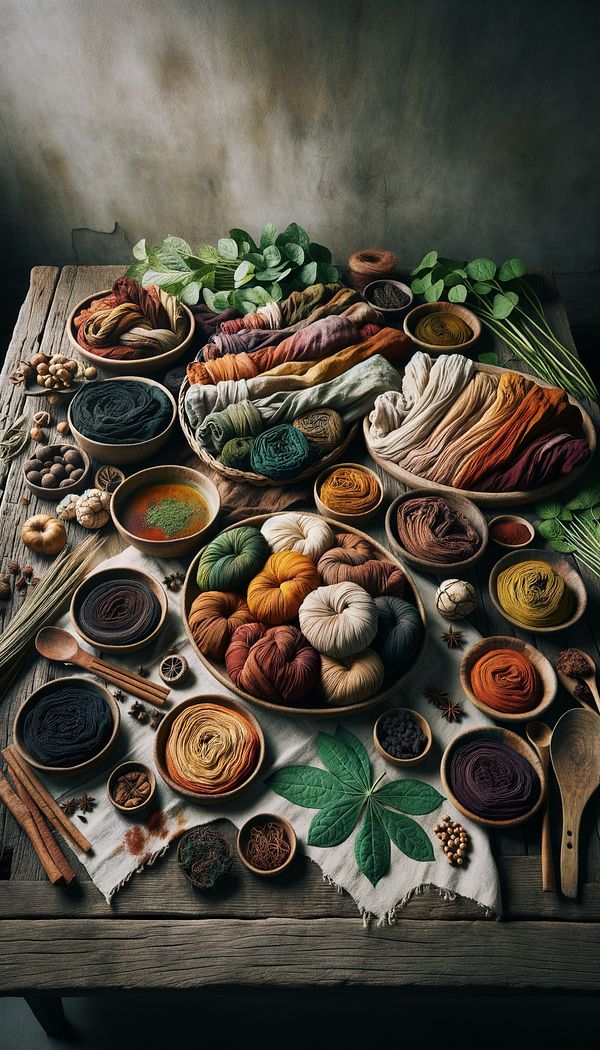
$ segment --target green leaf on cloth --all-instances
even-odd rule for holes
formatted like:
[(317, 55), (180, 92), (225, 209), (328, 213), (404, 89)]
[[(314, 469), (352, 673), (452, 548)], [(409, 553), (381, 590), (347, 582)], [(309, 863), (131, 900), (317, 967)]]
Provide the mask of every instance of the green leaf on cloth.
[(417, 815), (425, 815), (438, 808), (445, 798), (431, 785), (415, 780), (403, 780), (386, 784), (375, 791), (374, 796), (379, 803), (389, 806), (406, 814)]
[(318, 811), (311, 823), (307, 843), (312, 846), (331, 847), (338, 845), (345, 841), (354, 829), (359, 818), (364, 803), (362, 799), (344, 797), (339, 801)]
[(364, 819), (355, 840), (355, 857), (359, 868), (368, 879), (374, 887), (388, 871), (391, 857), (390, 838), (379, 817), (374, 806), (369, 801)]

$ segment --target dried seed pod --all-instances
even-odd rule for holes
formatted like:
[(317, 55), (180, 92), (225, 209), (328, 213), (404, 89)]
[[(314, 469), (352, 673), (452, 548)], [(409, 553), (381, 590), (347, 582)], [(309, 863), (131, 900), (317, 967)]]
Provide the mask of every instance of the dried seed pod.
[(36, 426), (32, 428), (30, 432), (30, 436), (34, 441), (43, 443), (47, 441), (47, 436), (41, 428)]
[(97, 369), (93, 366), (89, 366), (84, 369), (84, 378), (87, 380), (94, 380), (97, 376)]
[(56, 427), (57, 431), (60, 435), (66, 435), (70, 433), (69, 423), (65, 420), (60, 422)]
[(33, 417), (34, 423), (39, 427), (49, 427), (52, 423), (52, 418), (49, 412), (43, 410), (35, 413)]

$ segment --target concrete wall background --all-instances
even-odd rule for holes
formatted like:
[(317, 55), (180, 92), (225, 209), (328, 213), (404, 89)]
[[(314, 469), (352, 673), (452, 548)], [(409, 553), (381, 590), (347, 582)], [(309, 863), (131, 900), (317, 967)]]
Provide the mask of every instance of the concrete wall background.
[(353, 248), (374, 244), (393, 248), (409, 263), (433, 246), (455, 256), (520, 254), (532, 265), (546, 263), (561, 271), (586, 270), (598, 265), (600, 216), (599, 63), (600, 5), (593, 0), (509, 0), (503, 4), (470, 0), (19, 0), (3, 0), (0, 53), (0, 202), (1, 270), (17, 270), (33, 264), (127, 260), (130, 244), (145, 235), (151, 243), (171, 232), (211, 242), (235, 225), (255, 231), (264, 221), (301, 223), (342, 261)]

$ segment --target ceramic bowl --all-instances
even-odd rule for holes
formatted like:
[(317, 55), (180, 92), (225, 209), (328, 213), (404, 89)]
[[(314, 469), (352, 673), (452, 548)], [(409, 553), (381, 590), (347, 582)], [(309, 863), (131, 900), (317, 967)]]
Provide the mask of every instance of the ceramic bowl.
[[(413, 294), (409, 286), (400, 281), (388, 278), (373, 281), (366, 285), (362, 293), (364, 298), (387, 318), (391, 320), (397, 320), (410, 308), (413, 301)], [(383, 308), (375, 304), (372, 297), (375, 289), (387, 285), (391, 285), (395, 289), (407, 296), (407, 300), (403, 306), (391, 308)]]
[[(152, 643), (163, 629), (168, 610), (168, 601), (166, 593), (162, 585), (152, 576), (138, 569), (122, 567), (116, 567), (93, 572), (76, 590), (73, 595), (70, 606), (70, 615), (75, 629), (84, 642), (97, 649), (101, 649), (103, 653), (120, 653), (124, 654), (138, 650)], [(100, 643), (85, 633), (80, 624), (79, 613), (82, 603), (87, 596), (100, 582), (113, 580), (115, 579), (124, 579), (145, 583), (157, 598), (160, 606), (160, 616), (158, 624), (146, 637), (137, 642), (125, 645)]]
[[(378, 752), (385, 761), (397, 767), (413, 766), (423, 761), (430, 751), (432, 744), (432, 733), (428, 721), (417, 711), (406, 708), (390, 708), (381, 714), (375, 722), (373, 730), (373, 739), (375, 747)], [(380, 735), (383, 721), (390, 713), (407, 712), (415, 719), (426, 738), (426, 744), (424, 749), (420, 754), (410, 758), (399, 758), (388, 753), (381, 744)]]
[[(489, 593), (495, 607), (505, 619), (522, 629), (535, 633), (545, 634), (564, 630), (578, 621), (585, 611), (587, 604), (587, 596), (585, 586), (580, 575), (565, 556), (552, 550), (529, 549), (514, 551), (503, 556), (494, 566), (489, 577)], [(497, 594), (497, 581), (500, 573), (511, 566), (530, 560), (547, 562), (558, 574), (562, 575), (573, 597), (574, 611), (568, 619), (559, 625), (549, 627), (541, 626), (537, 627), (526, 625), (509, 615), (500, 604)]]
[[(218, 805), (235, 797), (245, 791), (258, 775), (263, 764), (265, 755), (265, 744), (263, 732), (258, 722), (249, 710), (238, 702), (223, 695), (206, 694), (188, 698), (166, 713), (156, 732), (154, 747), (154, 757), (156, 769), (163, 780), (174, 792), (200, 805)], [(217, 704), (244, 716), (252, 725), (259, 737), (259, 753), (254, 769), (245, 781), (230, 790), (211, 795), (191, 790), (182, 786), (172, 779), (166, 767), (165, 754), (166, 746), (173, 722), (178, 715), (186, 708), (203, 702)]]
[[(136, 760), (129, 760), (118, 765), (110, 774), (107, 783), (107, 796), (112, 806), (121, 813), (136, 818), (139, 813), (147, 809), (154, 799), (156, 792), (156, 779), (154, 773), (151, 768), (143, 763)], [(129, 808), (117, 802), (113, 796), (113, 792), (117, 779), (122, 775), (129, 772), (143, 772), (147, 774), (150, 784), (150, 792), (147, 798), (140, 804), (134, 807)]]
[[(384, 497), (384, 490), (382, 482), (374, 471), (360, 464), (347, 462), (330, 465), (317, 476), (314, 485), (314, 499), (318, 510), (325, 517), (331, 518), (344, 524), (360, 526), (372, 519), (380, 511)], [(377, 485), (379, 492), (378, 502), (369, 510), (363, 513), (345, 514), (333, 511), (320, 497), (321, 487), (327, 477), (340, 468), (344, 467), (359, 470), (373, 479)]]
[[(546, 657), (528, 643), (512, 636), (490, 636), (475, 643), (466, 650), (462, 657), (460, 672), (461, 687), (472, 704), (479, 710), (494, 720), (507, 723), (520, 723), (541, 718), (554, 701), (557, 690), (557, 679), (554, 669)], [(473, 667), (482, 656), (494, 649), (508, 649), (521, 653), (529, 659), (538, 673), (542, 688), (541, 698), (535, 707), (523, 712), (506, 713), (498, 711), (478, 699), (471, 688), (471, 672)]]
[[(113, 522), (119, 533), (126, 542), (147, 555), (167, 558), (180, 557), (198, 550), (209, 539), (220, 511), (220, 494), (215, 485), (201, 473), (189, 467), (171, 465), (147, 468), (132, 475), (123, 482), (114, 492), (111, 503), (111, 514)], [(134, 492), (147, 485), (158, 483), (182, 483), (190, 485), (197, 489), (206, 500), (209, 508), (209, 520), (203, 528), (188, 536), (166, 540), (153, 540), (141, 538), (128, 531), (123, 522), (123, 514), (128, 501)]]
[[(40, 687), (30, 694), (17, 712), (13, 728), (13, 738), (15, 746), (23, 759), (34, 768), (50, 775), (75, 776), (96, 768), (104, 762), (116, 741), (120, 726), (120, 708), (109, 690), (92, 679), (80, 676), (70, 676), (53, 680)], [(46, 766), (34, 759), (27, 751), (23, 741), (22, 728), (25, 715), (40, 698), (50, 695), (58, 689), (67, 686), (82, 688), (99, 695), (105, 700), (111, 712), (113, 724), (112, 732), (108, 741), (99, 753), (86, 761), (74, 766), (58, 767)]]
[(147, 376), (162, 372), (171, 368), (190, 346), (195, 333), (195, 322), (193, 314), (185, 304), (181, 304), (188, 321), (187, 335), (179, 345), (164, 353), (151, 357), (127, 360), (118, 360), (102, 357), (86, 350), (77, 342), (74, 319), (83, 310), (89, 308), (92, 301), (110, 295), (112, 289), (106, 289), (88, 296), (75, 306), (68, 317), (65, 330), (68, 341), (72, 350), (85, 359), (86, 363), (94, 366), (113, 377), (118, 376)]
[[(481, 324), (478, 318), (468, 309), (458, 304), (446, 302), (434, 302), (420, 305), (412, 309), (404, 318), (403, 329), (406, 335), (418, 346), (428, 353), (433, 354), (463, 353), (477, 342), (481, 333)], [(416, 324), (427, 314), (446, 312), (454, 314), (463, 320), (469, 327), (473, 334), (471, 338), (462, 344), (454, 346), (437, 345), (424, 342), (415, 336), (414, 331)]]
[[(297, 837), (291, 824), (284, 818), (276, 814), (266, 813), (261, 813), (250, 818), (243, 824), (238, 833), (236, 843), (239, 857), (243, 865), (255, 875), (266, 878), (278, 876), (290, 866), (295, 856), (297, 849)], [(245, 853), (246, 847), (252, 827), (267, 822), (275, 823), (281, 827), (290, 844), (290, 852), (285, 860), (279, 867), (269, 870), (260, 869), (251, 864)]]
[(33, 483), (28, 480), (25, 473), (25, 464), (22, 468), (22, 475), (25, 486), (35, 495), (39, 498), (55, 502), (62, 500), (67, 495), (71, 493), (81, 493), (86, 486), (91, 469), (91, 461), (85, 449), (76, 446), (67, 441), (46, 446), (45, 451), (52, 456), (59, 456), (61, 448), (68, 447), (69, 450), (79, 452), (83, 462), (83, 474), (78, 480), (62, 487), (48, 488)]
[[(480, 825), (495, 828), (504, 828), (516, 826), (530, 819), (540, 808), (543, 802), (546, 789), (546, 778), (540, 760), (531, 746), (516, 733), (498, 726), (487, 726), (464, 730), (459, 733), (446, 748), (442, 757), (440, 771), (443, 788), (450, 802), (467, 818)], [(518, 752), (533, 766), (539, 778), (541, 790), (538, 799), (528, 811), (520, 816), (509, 820), (492, 820), (478, 816), (464, 806), (457, 798), (449, 785), (447, 772), (451, 755), (457, 746), (463, 743), (468, 739), (492, 740), (498, 741)]]
[(470, 567), (483, 555), (488, 543), (488, 527), (484, 514), (472, 501), (462, 496), (446, 494), (441, 497), (453, 511), (462, 515), (477, 532), (481, 539), (480, 547), (470, 558), (455, 562), (437, 562), (416, 557), (404, 548), (398, 536), (396, 522), (399, 507), (408, 500), (434, 497), (435, 493), (428, 489), (413, 489), (397, 497), (390, 505), (386, 514), (385, 525), (387, 538), (392, 548), (403, 560), (427, 572), (450, 575), (455, 571), (460, 572)]
[[(506, 514), (496, 516), (489, 521), (488, 526), (491, 540), (499, 547), (508, 550), (516, 550), (524, 548), (530, 545), (535, 540), (535, 530), (532, 524), (526, 519), (518, 515)], [(518, 524), (526, 527), (530, 537), (522, 543), (512, 544), (504, 542), (494, 537), (492, 531), (493, 527), (502, 524)]]
[(159, 388), (167, 395), (172, 408), (172, 416), (165, 430), (152, 438), (135, 443), (124, 444), (100, 442), (90, 439), (77, 430), (73, 423), (72, 411), (76, 398), (69, 405), (67, 417), (71, 432), (80, 446), (84, 448), (88, 454), (100, 462), (117, 465), (129, 464), (152, 458), (166, 444), (175, 426), (177, 415), (177, 408), (174, 398), (166, 388), (155, 380), (130, 374), (123, 376), (111, 377), (112, 381), (121, 381), (125, 379), (145, 384)]

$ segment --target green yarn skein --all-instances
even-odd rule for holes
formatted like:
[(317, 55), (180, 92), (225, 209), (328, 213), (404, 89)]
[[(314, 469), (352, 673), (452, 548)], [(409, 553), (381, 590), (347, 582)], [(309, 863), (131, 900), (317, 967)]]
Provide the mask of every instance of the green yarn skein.
[(246, 470), (250, 469), (251, 451), (255, 440), (251, 438), (234, 438), (227, 441), (222, 450), (220, 456), (220, 460), (224, 465), (234, 469), (242, 470)]
[(275, 480), (293, 478), (302, 473), (313, 461), (317, 454), (315, 449), (300, 430), (288, 424), (281, 424), (267, 430), (255, 438), (251, 453), (251, 465), (253, 471)]
[(201, 555), (197, 572), (197, 584), (201, 591), (239, 591), (261, 570), (271, 552), (265, 537), (258, 529), (251, 526), (241, 526), (221, 534), (210, 542)]

